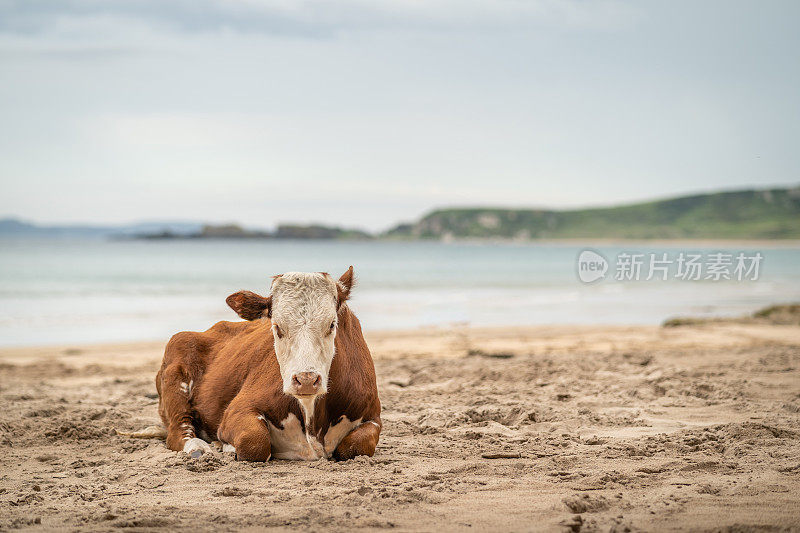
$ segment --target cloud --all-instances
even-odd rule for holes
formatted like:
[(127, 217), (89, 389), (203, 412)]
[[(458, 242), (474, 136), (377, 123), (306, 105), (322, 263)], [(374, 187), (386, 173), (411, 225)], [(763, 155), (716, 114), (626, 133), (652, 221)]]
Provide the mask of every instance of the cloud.
[(633, 9), (614, 0), (587, 2), (572, 0), (501, 0), (490, 2), (471, 0), (344, 0), (333, 2), (326, 0), (170, 0), (60, 0), (56, 2), (45, 0), (0, 0), (0, 32), (26, 35), (45, 33), (98, 20), (141, 23), (157, 29), (184, 32), (236, 32), (321, 37), (331, 36), (344, 32), (400, 28), (444, 30), (462, 28), (481, 30), (523, 28), (540, 25), (546, 26), (605, 29), (628, 23), (635, 14)]

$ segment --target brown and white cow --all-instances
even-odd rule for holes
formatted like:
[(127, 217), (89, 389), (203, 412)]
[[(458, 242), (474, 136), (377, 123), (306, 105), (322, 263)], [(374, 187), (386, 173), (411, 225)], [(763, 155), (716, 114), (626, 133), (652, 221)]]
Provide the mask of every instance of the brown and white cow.
[(263, 297), (249, 291), (236, 292), (227, 298), (227, 303), (246, 322), (219, 322), (205, 332), (181, 332), (172, 337), (166, 348), (162, 366), (155, 379), (160, 399), (159, 413), (167, 429), (167, 447), (195, 455), (211, 451), (208, 441), (244, 460), (265, 461), (271, 458), (311, 460), (320, 458), (349, 459), (359, 455), (373, 456), (381, 429), (380, 408), (373, 362), (362, 334), (359, 321), (346, 304), (353, 284), (353, 266), (337, 281), (326, 273), (287, 273), (274, 277), (269, 296)]

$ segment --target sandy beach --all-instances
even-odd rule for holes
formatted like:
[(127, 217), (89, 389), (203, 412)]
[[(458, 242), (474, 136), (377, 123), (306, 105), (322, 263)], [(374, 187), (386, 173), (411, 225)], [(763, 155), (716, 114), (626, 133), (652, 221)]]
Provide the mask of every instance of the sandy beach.
[(341, 463), (272, 461), (262, 464), (240, 462), (220, 453), (195, 459), (167, 450), (162, 441), (133, 439), (115, 434), (158, 424), (154, 378), (165, 342), (13, 349), (0, 349), (0, 439), (5, 446), (0, 459), (0, 529), (112, 530), (116, 528), (233, 530), (244, 529), (336, 530), (391, 528), (401, 531), (612, 531), (640, 530), (779, 531), (800, 529), (800, 326), (723, 322), (674, 327), (523, 327), (492, 329), (444, 328), (368, 334), (383, 404), (384, 430), (375, 456)]

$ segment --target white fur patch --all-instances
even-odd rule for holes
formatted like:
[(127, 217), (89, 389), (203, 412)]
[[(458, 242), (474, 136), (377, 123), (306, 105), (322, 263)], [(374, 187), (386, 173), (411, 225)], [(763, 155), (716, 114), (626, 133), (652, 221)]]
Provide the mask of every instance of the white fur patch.
[(236, 448), (232, 445), (227, 443), (223, 443), (221, 452), (226, 453), (236, 453)]
[(188, 395), (191, 396), (192, 391), (193, 387), (193, 380), (189, 380), (191, 381), (187, 384), (186, 382), (181, 382), (180, 384), (181, 391)]
[(294, 375), (303, 372), (313, 372), (319, 374), (321, 378), (320, 394), (324, 394), (327, 389), (329, 371), (335, 352), (335, 332), (331, 332), (330, 324), (336, 324), (337, 316), (337, 297), (336, 284), (330, 277), (317, 273), (288, 272), (276, 278), (271, 286), (272, 308), (272, 323), (283, 332), (282, 336), (275, 335), (274, 340), (275, 351), (284, 385), (284, 393), (292, 394), (292, 380)]
[(362, 419), (360, 418), (354, 421), (350, 421), (345, 415), (336, 425), (329, 428), (324, 438), (324, 448), (325, 452), (328, 457), (332, 455), (336, 448), (345, 437), (348, 434), (356, 427), (360, 425)]
[(297, 398), (300, 404), (304, 415), (304, 421), (307, 432), (311, 429), (311, 422), (313, 419), (316, 400), (317, 396), (315, 396), (311, 398)]
[(299, 419), (291, 412), (281, 423), (283, 430), (268, 422), (272, 453), (272, 456), (278, 459), (299, 460), (315, 460), (326, 456), (324, 448), (314, 436), (306, 434), (303, 430)]

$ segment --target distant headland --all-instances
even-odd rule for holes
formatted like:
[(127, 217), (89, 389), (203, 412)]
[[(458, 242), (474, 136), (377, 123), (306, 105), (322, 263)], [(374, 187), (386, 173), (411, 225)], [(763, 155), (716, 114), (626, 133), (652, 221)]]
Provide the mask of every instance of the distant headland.
[(494, 207), (460, 207), (436, 209), (416, 221), (398, 224), (383, 233), (371, 233), (364, 230), (319, 224), (279, 224), (274, 230), (248, 229), (234, 223), (220, 225), (194, 222), (153, 222), (124, 226), (41, 226), (10, 218), (0, 220), (0, 236), (34, 237), (39, 236), (129, 238), (150, 240), (179, 239), (306, 239), (347, 240), (385, 239), (400, 240), (476, 240), (482, 239), (526, 241), (553, 239), (624, 239), (646, 240), (669, 239), (717, 239), (762, 240), (800, 239), (800, 187), (710, 193), (611, 207), (567, 210), (517, 209)]
[(158, 240), (156, 239), (324, 239), (357, 240), (371, 239), (374, 237), (365, 231), (320, 225), (302, 225), (282, 224), (277, 227), (275, 231), (257, 230), (250, 230), (236, 224), (213, 225), (205, 223), (199, 230), (187, 233), (176, 232), (165, 230), (160, 232), (136, 234), (132, 235), (133, 238)]

